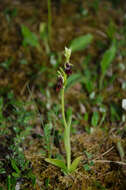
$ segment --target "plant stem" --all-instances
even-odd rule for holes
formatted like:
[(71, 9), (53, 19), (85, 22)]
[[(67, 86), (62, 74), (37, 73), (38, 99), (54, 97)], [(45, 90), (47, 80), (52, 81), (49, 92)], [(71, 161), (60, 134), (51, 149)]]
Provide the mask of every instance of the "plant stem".
[(51, 26), (52, 22), (51, 9), (51, 0), (48, 0), (48, 39), (51, 46)]
[(70, 136), (70, 126), (68, 126), (66, 121), (64, 107), (64, 88), (63, 86), (61, 97), (62, 112), (62, 115), (65, 128), (64, 131), (64, 143), (66, 152), (67, 162), (67, 167), (68, 171), (69, 171), (71, 163), (71, 151)]
[(66, 130), (67, 126), (66, 120), (65, 116), (64, 105), (64, 88), (63, 86), (62, 92), (61, 99), (62, 97), (61, 101), (62, 109), (62, 115), (65, 128)]

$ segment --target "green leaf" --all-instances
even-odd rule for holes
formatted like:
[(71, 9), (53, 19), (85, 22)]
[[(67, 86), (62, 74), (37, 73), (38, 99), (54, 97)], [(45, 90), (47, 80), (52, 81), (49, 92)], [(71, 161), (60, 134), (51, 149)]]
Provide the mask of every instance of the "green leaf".
[(91, 169), (89, 165), (87, 164), (86, 164), (82, 167), (84, 167), (85, 171), (89, 171)]
[(70, 167), (69, 173), (70, 172), (71, 173), (75, 171), (79, 164), (82, 158), (82, 156), (80, 156), (76, 158), (72, 163)]
[(82, 118), (86, 121), (88, 121), (89, 116), (87, 112), (83, 115), (85, 116)]
[(109, 24), (106, 32), (108, 37), (109, 37), (110, 40), (113, 40), (115, 37), (116, 30), (116, 26), (114, 22), (113, 21), (112, 19)]
[(94, 166), (94, 162), (92, 161), (90, 161), (89, 164), (90, 166)]
[(93, 111), (93, 115), (91, 120), (91, 124), (95, 127), (97, 126), (99, 119), (99, 114), (96, 110), (94, 113)]
[(122, 162), (124, 159), (125, 154), (121, 141), (118, 141), (117, 144), (117, 148), (120, 155)]
[(93, 91), (94, 87), (94, 83), (92, 82), (95, 82), (91, 79), (85, 77), (83, 81), (84, 84), (86, 89), (88, 92), (89, 93), (91, 93)]
[(11, 190), (11, 178), (10, 174), (7, 178), (7, 189), (10, 190)]
[(11, 159), (11, 164), (13, 168), (16, 172), (18, 174), (20, 174), (20, 171), (16, 164), (16, 161), (13, 159)]
[(0, 67), (1, 65), (4, 69), (8, 70), (9, 69), (11, 64), (13, 60), (13, 58), (11, 57), (9, 58), (0, 64)]
[(114, 43), (104, 54), (100, 64), (101, 66), (102, 75), (105, 75), (106, 72), (110, 64), (111, 64), (115, 57), (117, 48), (116, 47)]
[(50, 188), (49, 187), (50, 178), (49, 177), (45, 179), (45, 184), (46, 188)]
[(42, 22), (41, 21), (39, 29), (40, 33), (40, 36), (42, 40), (46, 40), (48, 37), (48, 29), (46, 28), (48, 28), (46, 23)]
[(122, 112), (122, 111), (118, 104), (113, 102), (110, 104), (110, 110), (111, 116), (110, 114), (111, 118), (110, 116), (112, 122), (119, 121), (121, 120)]
[(29, 30), (28, 27), (24, 26), (26, 25), (21, 25), (21, 31), (24, 38), (23, 43), (24, 46), (30, 45), (34, 47), (38, 47), (39, 45), (38, 39), (36, 35)]
[(46, 158), (45, 161), (58, 167), (62, 169), (67, 172), (67, 168), (64, 162), (64, 161), (56, 159), (54, 159)]
[(32, 170), (31, 170), (25, 175), (32, 180), (32, 185), (35, 186), (36, 182), (36, 177), (32, 172)]
[(70, 44), (70, 48), (72, 51), (73, 52), (83, 50), (92, 42), (93, 38), (93, 36), (91, 34), (87, 34), (87, 35), (80, 36), (72, 40)]
[(92, 154), (86, 151), (84, 151), (88, 159), (91, 159), (92, 158)]
[(0, 168), (0, 174), (5, 174), (6, 172), (7, 171), (3, 168)]
[(15, 172), (13, 172), (12, 175), (13, 177), (17, 178), (21, 177), (19, 176), (21, 175)]
[(104, 54), (100, 64), (101, 66), (101, 71), (102, 75), (101, 73), (100, 84), (99, 83), (100, 87), (101, 90), (102, 86), (105, 74), (106, 74), (108, 68), (114, 59), (116, 54), (117, 49), (115, 43), (113, 43), (113, 44)]
[(67, 83), (65, 89), (66, 90), (78, 82), (82, 81), (83, 79), (82, 75), (79, 73), (75, 74), (73, 74), (67, 79)]

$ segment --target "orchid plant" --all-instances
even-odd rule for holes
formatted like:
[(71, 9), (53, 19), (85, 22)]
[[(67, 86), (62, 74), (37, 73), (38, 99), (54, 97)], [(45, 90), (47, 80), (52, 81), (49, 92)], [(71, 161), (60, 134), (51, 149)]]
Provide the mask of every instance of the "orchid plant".
[(67, 80), (70, 74), (72, 74), (72, 64), (70, 62), (71, 53), (71, 49), (70, 49), (66, 47), (65, 46), (65, 50), (64, 54), (65, 58), (64, 69), (63, 68), (59, 68), (58, 73), (58, 80), (56, 90), (58, 93), (61, 89), (61, 99), (62, 115), (64, 126), (64, 143), (66, 154), (66, 162), (61, 160), (56, 159), (46, 158), (45, 161), (54, 165), (60, 168), (64, 173), (65, 174), (69, 174), (75, 171), (82, 158), (81, 156), (77, 157), (72, 163), (71, 160), (71, 149), (70, 136), (70, 132), (72, 117), (72, 113), (69, 117), (67, 121), (66, 118), (65, 114), (64, 97), (64, 93), (67, 82)]

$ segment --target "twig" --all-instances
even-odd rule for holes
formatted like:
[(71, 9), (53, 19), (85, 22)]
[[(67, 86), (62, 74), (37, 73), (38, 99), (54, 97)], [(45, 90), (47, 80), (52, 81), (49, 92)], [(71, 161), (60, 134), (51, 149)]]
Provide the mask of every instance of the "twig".
[(112, 150), (113, 150), (114, 146), (112, 147), (102, 154), (102, 156), (103, 156), (107, 154)]
[(112, 147), (102, 154), (100, 156), (96, 157), (96, 160), (100, 157), (104, 156), (110, 152), (112, 149), (113, 151), (114, 146)]
[(93, 160), (94, 163), (114, 163), (122, 165), (126, 165), (126, 163), (120, 161), (116, 161), (106, 160)]

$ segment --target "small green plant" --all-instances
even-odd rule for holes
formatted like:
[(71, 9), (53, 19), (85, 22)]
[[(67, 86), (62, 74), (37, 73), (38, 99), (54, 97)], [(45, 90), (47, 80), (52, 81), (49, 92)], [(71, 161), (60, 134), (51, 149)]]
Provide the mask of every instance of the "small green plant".
[(22, 24), (21, 26), (21, 30), (23, 38), (23, 46), (25, 47), (29, 46), (36, 47), (40, 52), (41, 49), (38, 38), (35, 33), (31, 32), (28, 27)]
[[(29, 106), (33, 104), (34, 103), (29, 101), (25, 102), (15, 99), (13, 92), (9, 92), (6, 98), (6, 102), (4, 97), (0, 97), (0, 139), (5, 139), (0, 142), (1, 149), (2, 147), (4, 148), (0, 150), (6, 150), (6, 154), (5, 156), (2, 152), (1, 154), (0, 165), (0, 175), (6, 177), (7, 177), (6, 182), (7, 188), (8, 190), (12, 190), (16, 189), (16, 184), (18, 183), (19, 179), (23, 179), (30, 180), (34, 186), (35, 182), (35, 177), (32, 172), (32, 169), (30, 165), (30, 162), (26, 160), (23, 151), (23, 143), (26, 138), (31, 132), (32, 126), (34, 125), (30, 122), (33, 121), (35, 115), (34, 111), (29, 109)], [(6, 117), (5, 113), (6, 113), (8, 109), (9, 107), (8, 117)], [(5, 140), (9, 138), (5, 138), (6, 137), (12, 137), (8, 139), (10, 140)], [(8, 165), (8, 167), (5, 166)]]
[(9, 70), (10, 67), (13, 60), (13, 58), (11, 57), (9, 58), (3, 62), (1, 62), (0, 66), (4, 68), (5, 70)]
[(101, 75), (99, 83), (99, 88), (102, 89), (104, 77), (105, 77), (107, 70), (114, 59), (116, 54), (117, 48), (115, 42), (113, 42), (113, 43), (109, 49), (107, 50), (106, 51), (104, 54), (102, 59), (100, 63), (101, 69)]
[(65, 71), (61, 68), (59, 69), (58, 74), (58, 81), (56, 89), (57, 93), (61, 88), (61, 99), (62, 115), (64, 126), (64, 142), (66, 154), (66, 158), (67, 166), (64, 161), (56, 159), (46, 158), (45, 160), (50, 163), (60, 168), (66, 174), (68, 174), (74, 172), (78, 166), (78, 165), (82, 158), (81, 156), (77, 157), (71, 164), (71, 150), (70, 135), (70, 131), (72, 118), (72, 114), (69, 114), (67, 120), (65, 115), (64, 100), (64, 94), (65, 88), (67, 84), (67, 81), (68, 77), (72, 72), (72, 66), (70, 62), (71, 50), (72, 49), (65, 48), (65, 54), (64, 52), (65, 57), (65, 61), (64, 68), (65, 66)]
[(33, 187), (34, 186), (36, 182), (36, 178), (32, 172), (32, 170), (33, 169), (29, 168), (28, 164), (29, 166), (29, 162), (27, 160), (24, 164), (24, 168), (23, 171), (21, 167), (20, 169), (17, 164), (18, 164), (16, 160), (15, 159), (11, 159), (11, 166), (14, 172), (11, 173), (11, 175), (8, 175), (7, 180), (7, 190), (12, 190), (16, 189), (16, 185), (18, 180), (22, 178), (29, 179), (32, 183)]
[(19, 11), (15, 8), (11, 9), (10, 8), (6, 8), (4, 11), (4, 14), (8, 22), (10, 22), (17, 16), (18, 12)]
[(47, 151), (48, 156), (50, 159), (51, 155), (51, 135), (52, 127), (52, 123), (49, 123), (45, 125), (44, 128), (44, 147)]
[(94, 111), (92, 116), (91, 121), (92, 126), (96, 127), (98, 125), (99, 119), (99, 115), (98, 111)]

